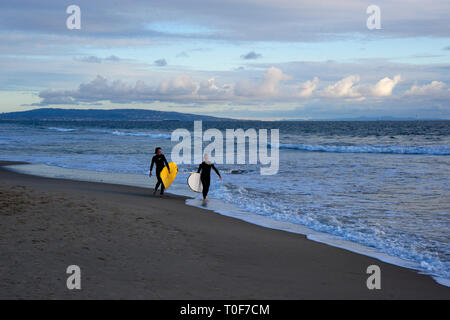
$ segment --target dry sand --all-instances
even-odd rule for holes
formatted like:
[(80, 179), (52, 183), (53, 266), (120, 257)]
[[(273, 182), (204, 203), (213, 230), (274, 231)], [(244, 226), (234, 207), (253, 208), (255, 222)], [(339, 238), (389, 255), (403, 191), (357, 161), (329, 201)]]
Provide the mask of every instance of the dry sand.
[[(308, 240), (301, 235), (264, 228), (205, 210), (185, 205), (185, 198), (172, 195), (162, 198), (151, 196), (151, 189), (95, 183), (43, 178), (10, 172), (0, 168), (0, 298), (5, 299), (315, 299), (390, 299), (427, 298), (450, 299), (450, 288), (439, 285), (430, 277), (411, 270), (384, 263), (375, 259)], [(367, 290), (365, 269), (372, 264), (380, 265), (382, 290)], [(68, 290), (66, 286), (66, 267), (74, 264), (81, 267), (81, 290)]]

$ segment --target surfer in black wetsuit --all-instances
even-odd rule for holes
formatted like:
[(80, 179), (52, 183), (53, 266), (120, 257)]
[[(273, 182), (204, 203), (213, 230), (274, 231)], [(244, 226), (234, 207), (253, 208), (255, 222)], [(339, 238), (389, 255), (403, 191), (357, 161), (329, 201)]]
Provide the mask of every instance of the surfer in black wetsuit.
[(210, 162), (207, 154), (205, 154), (204, 159), (205, 157), (205, 161), (202, 162), (199, 166), (197, 173), (201, 173), (201, 180), (203, 188), (203, 199), (206, 200), (210, 185), (210, 176), (211, 168), (214, 169), (214, 170), (221, 180), (222, 178), (219, 172), (212, 162)]
[(161, 190), (160, 194), (163, 195), (165, 187), (160, 176), (162, 170), (166, 165), (169, 172), (170, 174), (170, 169), (167, 161), (165, 157), (162, 153), (162, 149), (158, 146), (155, 150), (155, 156), (153, 156), (150, 167), (150, 172), (149, 176), (151, 177), (152, 175), (152, 171), (154, 163), (156, 166), (156, 171), (157, 183), (154, 190), (153, 194), (156, 194), (157, 190), (161, 184)]

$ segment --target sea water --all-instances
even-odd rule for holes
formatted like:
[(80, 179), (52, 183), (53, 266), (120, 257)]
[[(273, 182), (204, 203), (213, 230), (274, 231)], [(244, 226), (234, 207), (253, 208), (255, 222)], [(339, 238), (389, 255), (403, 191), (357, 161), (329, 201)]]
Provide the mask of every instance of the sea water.
[[(396, 121), (350, 122), (341, 121), (305, 122), (283, 122), (223, 121), (217, 122), (203, 122), (204, 129), (215, 128), (221, 130), (243, 128), (280, 129), (280, 165), (278, 174), (270, 176), (260, 175), (259, 165), (217, 165), (223, 176), (222, 182), (213, 175), (209, 203), (202, 204), (200, 195), (190, 191), (186, 184), (187, 175), (197, 169), (198, 164), (179, 164), (179, 175), (169, 191), (193, 197), (187, 204), (206, 207), (218, 212), (268, 227), (306, 234), (312, 239), (376, 257), (382, 260), (414, 268), (433, 276), (440, 282), (448, 285), (450, 281), (450, 121)], [(149, 164), (155, 147), (160, 146), (170, 161), (170, 150), (177, 143), (170, 140), (171, 132), (179, 127), (193, 131), (193, 123), (179, 121), (131, 122), (111, 121), (89, 122), (38, 122), (17, 121), (13, 122), (0, 122), (0, 159), (24, 161), (39, 165), (28, 169), (27, 173), (152, 187), (154, 181), (148, 178)]]

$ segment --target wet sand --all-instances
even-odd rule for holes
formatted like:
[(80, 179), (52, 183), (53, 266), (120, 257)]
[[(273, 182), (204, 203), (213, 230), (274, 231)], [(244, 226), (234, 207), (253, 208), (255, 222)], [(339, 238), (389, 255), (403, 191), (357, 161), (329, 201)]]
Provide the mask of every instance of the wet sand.
[[(375, 259), (308, 240), (302, 235), (264, 228), (206, 210), (185, 205), (185, 198), (169, 194), (164, 198), (152, 195), (151, 189), (107, 184), (44, 178), (10, 172), (0, 168), (0, 299), (450, 299), (450, 288), (437, 284), (431, 277), (419, 274), (415, 271), (381, 262)], [(81, 290), (68, 290), (66, 286), (66, 267), (77, 264), (81, 269)], [(381, 269), (381, 290), (368, 290), (366, 269), (370, 265), (378, 265)]]

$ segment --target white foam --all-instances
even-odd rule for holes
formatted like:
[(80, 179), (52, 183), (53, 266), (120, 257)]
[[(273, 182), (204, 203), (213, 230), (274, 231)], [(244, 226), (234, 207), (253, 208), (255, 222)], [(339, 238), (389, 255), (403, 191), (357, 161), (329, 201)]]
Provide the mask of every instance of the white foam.
[(170, 134), (158, 133), (149, 132), (131, 131), (116, 130), (94, 129), (88, 129), (89, 132), (107, 134), (117, 136), (121, 136), (142, 137), (147, 137), (155, 139), (168, 139), (172, 138)]
[(42, 164), (25, 164), (23, 165), (14, 165), (4, 166), (8, 169), (20, 173), (39, 176), (43, 177), (74, 180), (83, 181), (105, 183), (123, 185), (134, 186), (146, 188), (152, 188), (156, 182), (156, 178), (145, 175), (116, 173), (93, 171), (64, 168)]
[(52, 130), (60, 132), (69, 132), (76, 131), (76, 129), (68, 128), (62, 128), (54, 127), (50, 127), (46, 129), (51, 130)]
[(450, 147), (447, 145), (435, 145), (413, 146), (389, 145), (324, 145), (294, 144), (285, 144), (281, 143), (278, 145), (280, 149), (290, 149), (303, 151), (320, 152), (349, 153), (378, 153), (401, 154), (413, 154), (436, 155), (450, 155)]

